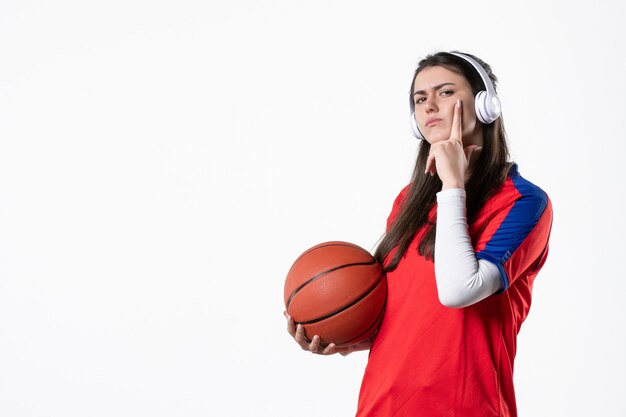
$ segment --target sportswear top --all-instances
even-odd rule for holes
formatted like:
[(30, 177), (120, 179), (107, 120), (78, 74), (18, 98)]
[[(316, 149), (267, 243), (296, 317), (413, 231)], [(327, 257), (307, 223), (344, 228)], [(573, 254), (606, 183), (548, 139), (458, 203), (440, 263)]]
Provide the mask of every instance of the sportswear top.
[[(502, 187), (486, 202), (467, 228), (477, 259), (485, 259), (496, 265), (500, 273), (502, 290), (476, 303), (463, 308), (448, 308), (439, 301), (433, 262), (420, 255), (417, 248), (426, 231), (425, 227), (418, 232), (396, 269), (387, 273), (388, 293), (384, 319), (372, 347), (360, 390), (357, 416), (420, 417), (513, 417), (517, 416), (513, 380), (513, 364), (516, 351), (516, 337), (530, 307), (533, 281), (546, 260), (552, 217), (551, 203), (545, 192), (520, 176), (515, 164)], [(399, 213), (409, 186), (398, 194), (387, 224), (389, 228)], [(436, 204), (430, 212), (431, 219), (435, 220)]]

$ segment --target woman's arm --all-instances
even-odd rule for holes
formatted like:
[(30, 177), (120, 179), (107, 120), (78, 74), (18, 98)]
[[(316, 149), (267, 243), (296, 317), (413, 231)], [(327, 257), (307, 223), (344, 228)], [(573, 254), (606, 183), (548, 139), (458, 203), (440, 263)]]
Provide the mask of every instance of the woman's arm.
[(463, 188), (450, 188), (437, 193), (437, 214), (435, 252), (435, 274), (440, 302), (445, 306), (458, 308), (468, 306), (477, 302), (502, 289), (502, 282), (499, 270), (495, 264), (483, 259), (477, 260), (468, 232), (466, 216), (466, 194)]

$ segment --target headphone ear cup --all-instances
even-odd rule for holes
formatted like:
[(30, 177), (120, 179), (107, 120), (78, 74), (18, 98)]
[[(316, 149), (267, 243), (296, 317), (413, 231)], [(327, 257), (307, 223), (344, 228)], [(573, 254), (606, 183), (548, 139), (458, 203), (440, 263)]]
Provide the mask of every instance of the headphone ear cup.
[(487, 114), (489, 122), (490, 123), (494, 121), (500, 117), (501, 113), (501, 104), (498, 96), (487, 93), (485, 99), (485, 109), (487, 110)]
[(475, 112), (477, 117), (482, 123), (487, 124), (491, 122), (488, 121), (488, 117), (486, 117), (486, 110), (485, 105), (486, 91), (479, 91), (475, 97)]
[(490, 94), (486, 91), (480, 91), (475, 98), (475, 109), (476, 115), (481, 122), (485, 124), (489, 124), (495, 121), (499, 117), (501, 113), (500, 102), (498, 97)]
[(420, 140), (425, 139), (418, 126), (415, 118), (415, 114), (413, 111), (410, 117), (410, 127), (413, 134), (416, 138)]

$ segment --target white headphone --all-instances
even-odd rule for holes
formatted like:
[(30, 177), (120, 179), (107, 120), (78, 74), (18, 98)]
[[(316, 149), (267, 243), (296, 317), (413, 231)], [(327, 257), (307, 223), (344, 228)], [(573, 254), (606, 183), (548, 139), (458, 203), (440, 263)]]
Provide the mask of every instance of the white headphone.
[[(477, 61), (470, 57), (460, 53), (451, 52), (449, 53), (467, 61), (476, 69), (483, 81), (486, 87), (486, 91), (481, 91), (476, 94), (475, 99), (475, 112), (477, 117), (482, 123), (487, 124), (494, 122), (501, 114), (501, 104), (494, 87), (488, 75), (484, 69)], [(423, 135), (419, 129), (415, 117), (413, 98), (411, 96), (411, 110), (410, 125), (413, 135), (418, 139), (424, 139)]]

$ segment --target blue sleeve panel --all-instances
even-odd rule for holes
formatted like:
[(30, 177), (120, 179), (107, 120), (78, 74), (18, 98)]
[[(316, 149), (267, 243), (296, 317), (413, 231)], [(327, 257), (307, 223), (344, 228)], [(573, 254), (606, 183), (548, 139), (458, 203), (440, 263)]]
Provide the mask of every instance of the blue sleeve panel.
[(485, 259), (495, 264), (501, 272), (502, 288), (498, 293), (505, 291), (510, 285), (509, 277), (505, 270), (504, 264), (519, 247), (531, 233), (543, 214), (548, 202), (547, 194), (535, 185), (521, 177), (517, 171), (517, 166), (513, 166), (510, 176), (515, 188), (519, 194), (511, 209), (483, 250), (476, 254), (477, 259)]

